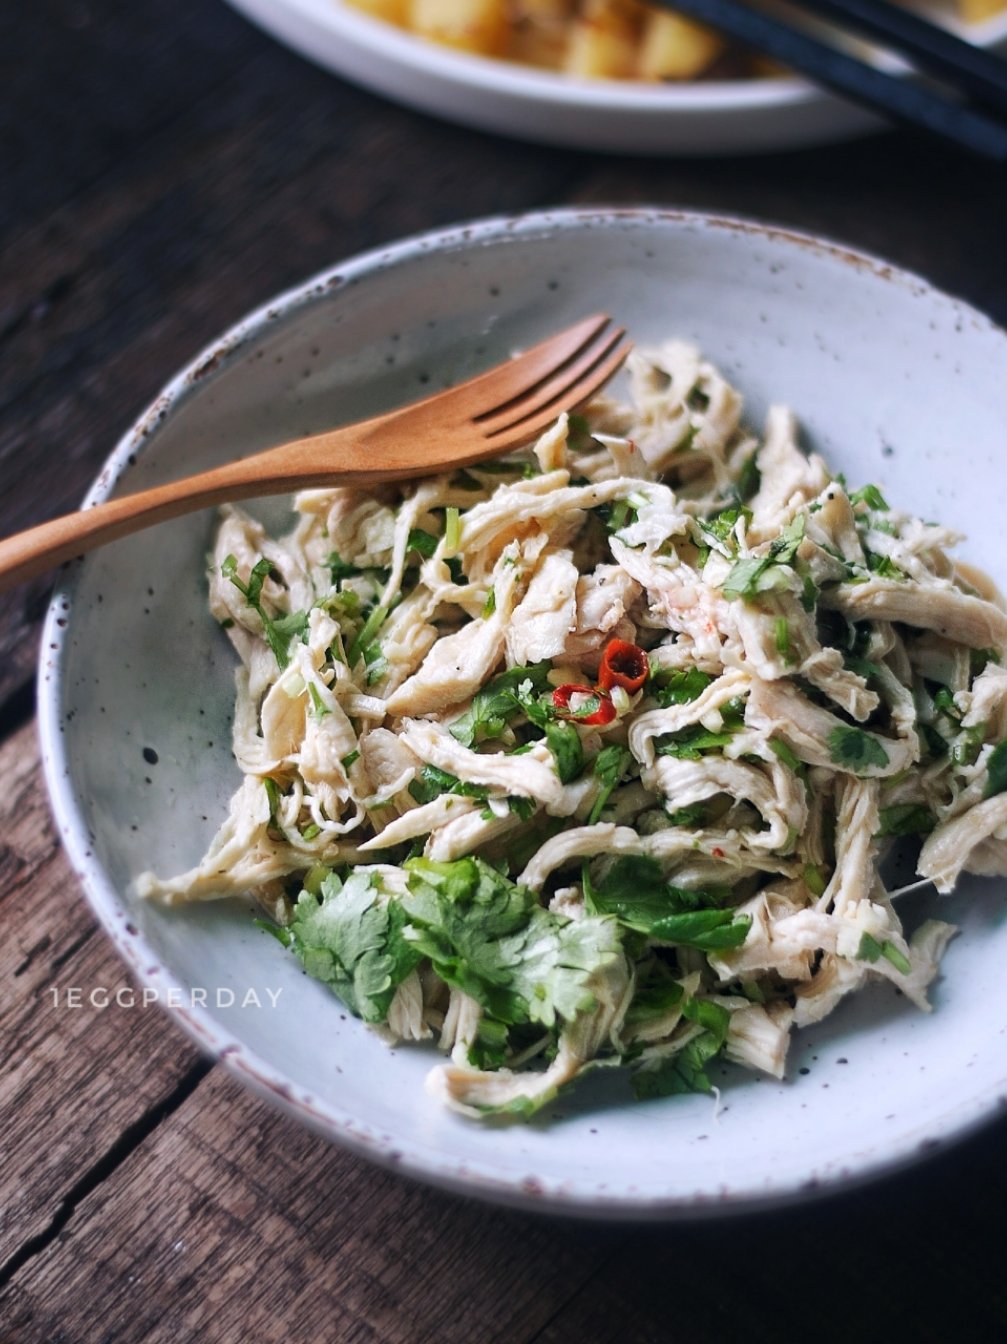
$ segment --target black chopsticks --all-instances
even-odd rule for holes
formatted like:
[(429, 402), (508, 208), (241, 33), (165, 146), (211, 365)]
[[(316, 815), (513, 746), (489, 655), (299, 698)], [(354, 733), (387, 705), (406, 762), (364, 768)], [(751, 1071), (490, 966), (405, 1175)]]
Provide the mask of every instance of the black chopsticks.
[(881, 0), (792, 0), (792, 7), (868, 36), (904, 56), (921, 71), (940, 78), (948, 92), (908, 77), (890, 74), (765, 11), (754, 8), (744, 0), (648, 0), (659, 7), (671, 9), (705, 23), (891, 119), (925, 129), (995, 161), (1007, 164), (1007, 118), (997, 113), (1007, 113), (1007, 64), (989, 52), (977, 49), (916, 15)]

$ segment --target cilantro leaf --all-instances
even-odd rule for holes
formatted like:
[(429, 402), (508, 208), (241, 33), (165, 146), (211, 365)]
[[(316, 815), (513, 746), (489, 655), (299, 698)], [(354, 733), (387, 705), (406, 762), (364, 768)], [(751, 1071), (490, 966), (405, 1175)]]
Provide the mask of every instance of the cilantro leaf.
[(830, 756), (833, 762), (856, 774), (860, 774), (871, 767), (884, 768), (889, 764), (889, 758), (880, 741), (873, 735), (859, 728), (840, 724), (829, 733), (828, 742)]
[(767, 744), (781, 762), (795, 773), (800, 774), (804, 771), (804, 765), (786, 742), (782, 738), (770, 737)]
[(889, 511), (889, 506), (876, 485), (868, 484), (849, 494), (848, 498), (851, 506), (855, 509), (859, 503), (864, 503), (871, 509), (884, 512)]
[(638, 975), (637, 985), (625, 1019), (627, 1026), (634, 1026), (664, 1016), (681, 1005), (684, 994), (682, 984), (674, 978), (666, 963), (656, 960)]
[(445, 793), (474, 798), (480, 802), (488, 799), (490, 791), (488, 787), (461, 781), (458, 777), (430, 764), (424, 764), (416, 778), (410, 783), (408, 791), (415, 801), (422, 805), (430, 802)]
[(415, 528), (411, 528), (407, 538), (406, 551), (416, 551), (422, 558), (427, 559), (431, 558), (435, 552), (439, 543), (438, 538), (426, 530)]
[(598, 821), (609, 798), (621, 780), (632, 759), (630, 752), (616, 744), (609, 744), (602, 748), (593, 761), (592, 772), (601, 782), (602, 786), (595, 800), (588, 818), (588, 824), (594, 824)]
[(650, 935), (660, 940), (708, 951), (737, 948), (743, 944), (751, 927), (751, 916), (735, 916), (733, 910), (701, 909), (669, 916), (655, 921), (650, 930)]
[(887, 960), (903, 975), (908, 975), (912, 968), (910, 962), (897, 946), (889, 940), (880, 943), (871, 934), (863, 933), (856, 957), (874, 964), (879, 958), (883, 957)]
[(872, 552), (867, 552), (868, 570), (879, 577), (895, 581), (906, 581), (909, 576), (888, 557)]
[(559, 1019), (569, 1021), (594, 1005), (590, 978), (620, 954), (619, 935), (614, 920), (591, 917), (571, 922), (540, 907), (533, 892), (514, 884), (483, 861), (470, 857), (452, 862), (438, 863), (423, 859), (408, 860), (409, 894), (403, 902), (413, 926), (407, 935), (417, 951), (429, 957), (438, 976), (475, 998), (496, 1021), (511, 1025), (535, 1022), (551, 1029)]
[(719, 908), (730, 896), (730, 888), (685, 889), (667, 883), (656, 860), (644, 855), (628, 855), (618, 858), (600, 882), (592, 882), (587, 864), (583, 865), (582, 875), (586, 907), (594, 914), (613, 916), (626, 927), (654, 938), (707, 950), (741, 945), (752, 922), (746, 917), (735, 919), (733, 910)]
[(706, 813), (705, 803), (698, 803), (676, 809), (670, 809), (665, 805), (666, 814), (672, 825), (689, 829), (696, 829), (703, 824)]
[(741, 505), (732, 505), (706, 519), (697, 520), (700, 531), (705, 537), (709, 546), (728, 557), (737, 552), (737, 543), (733, 536), (738, 520), (743, 517), (747, 523), (751, 521), (752, 515), (751, 510)]
[(690, 703), (699, 697), (715, 678), (695, 667), (684, 670), (677, 670), (672, 672), (655, 691), (656, 698), (663, 709), (676, 705)]
[(729, 598), (751, 598), (765, 592), (787, 587), (790, 581), (782, 568), (792, 565), (804, 536), (805, 516), (800, 513), (771, 544), (768, 552), (761, 556), (751, 556), (734, 562), (722, 587), (723, 594)]
[(237, 575), (237, 562), (234, 555), (227, 555), (221, 565), (221, 575), (229, 580), (244, 596), (248, 605), (256, 611), (262, 623), (265, 637), (282, 671), (289, 665), (289, 647), (293, 640), (304, 635), (308, 627), (308, 613), (304, 611), (290, 612), (278, 617), (270, 617), (262, 606), (261, 593), (265, 578), (269, 576), (272, 570), (271, 562), (263, 556), (250, 571), (248, 583), (243, 583)]
[(761, 484), (761, 473), (758, 463), (758, 450), (754, 450), (746, 459), (741, 467), (736, 484), (735, 489), (738, 496), (743, 503), (747, 502), (757, 494)]
[(703, 1026), (704, 1030), (692, 1039), (678, 1052), (655, 1067), (645, 1067), (635, 1072), (632, 1079), (634, 1092), (638, 1099), (650, 1099), (693, 1092), (709, 1093), (712, 1087), (704, 1066), (720, 1053), (726, 1041), (730, 1014), (723, 1006), (707, 1000), (691, 999), (683, 1007), (683, 1016)]
[(985, 799), (1003, 792), (1007, 789), (1007, 740), (995, 746), (987, 761), (987, 781), (983, 795)]
[(936, 820), (929, 808), (921, 804), (900, 804), (881, 809), (879, 815), (880, 822), (878, 836), (899, 836), (928, 835), (934, 828)]
[(343, 885), (332, 872), (321, 883), (320, 897), (305, 890), (300, 894), (287, 930), (288, 946), (297, 954), (308, 974), (329, 984), (352, 1012), (370, 1023), (384, 1022), (396, 988), (417, 965), (421, 954), (402, 936), (407, 917), (398, 900), (383, 901), (370, 873), (356, 872)]
[(508, 718), (517, 712), (526, 708), (528, 697), (519, 691), (527, 681), (530, 689), (540, 693), (546, 688), (548, 672), (552, 669), (548, 660), (529, 666), (513, 667), (492, 680), (474, 696), (469, 710), (449, 726), (451, 734), (464, 745), (471, 747), (475, 742), (498, 737), (506, 725)]
[(583, 768), (583, 749), (579, 733), (572, 723), (553, 720), (545, 724), (546, 742), (555, 760), (557, 773), (562, 783), (569, 783), (579, 776)]
[(656, 739), (656, 751), (658, 755), (665, 755), (681, 759), (696, 760), (709, 751), (720, 750), (731, 742), (737, 727), (725, 725), (724, 729), (719, 731), (708, 730), (701, 724), (696, 724)]

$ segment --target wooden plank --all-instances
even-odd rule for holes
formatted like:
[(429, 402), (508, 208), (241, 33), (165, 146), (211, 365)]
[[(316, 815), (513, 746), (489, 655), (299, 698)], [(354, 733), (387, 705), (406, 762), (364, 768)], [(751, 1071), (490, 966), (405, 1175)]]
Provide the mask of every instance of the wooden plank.
[[(0, 309), (28, 310), (39, 297), (59, 290), (32, 321), (9, 333), (0, 365), (0, 466), (6, 486), (0, 505), (0, 530), (12, 530), (74, 507), (118, 437), (169, 376), (218, 332), (274, 292), (360, 248), (443, 221), (534, 205), (582, 170), (569, 156), (502, 145), (496, 152), (493, 173), (486, 173), (484, 140), (392, 107), (269, 50), (234, 81), (145, 142), (133, 157), (0, 255)], [(0, 702), (32, 672), (37, 624), (49, 584), (44, 580), (0, 597)], [(401, 190), (407, 177), (424, 182), (423, 197)]]
[[(77, 0), (36, 0), (31, 4), (0, 7), (0, 47), (4, 60), (4, 94), (0, 114), (5, 161), (4, 190), (0, 195), (0, 235), (20, 231), (129, 155), (158, 127), (177, 116), (267, 44), (266, 37), (222, 3), (207, 4), (202, 0), (146, 0), (141, 6), (126, 0), (102, 0), (101, 5), (86, 5)], [(17, 315), (0, 307), (0, 336)]]
[(908, 1172), (860, 1191), (780, 1212), (684, 1227), (637, 1232), (537, 1338), (534, 1344), (624, 1344), (628, 1341), (743, 1339), (749, 1344), (772, 1344), (802, 1329), (821, 1344), (911, 1338), (921, 1344), (943, 1344), (956, 1338), (1001, 1339), (1007, 1316), (1007, 1296), (1002, 1269), (1002, 1218), (1007, 1182), (1000, 1157), (1007, 1131), (1001, 1122), (976, 1138)]
[(69, 1189), (111, 1149), (128, 1127), (139, 1122), (151, 1108), (163, 1105), (201, 1057), (159, 1009), (66, 1007), (66, 990), (78, 986), (85, 996), (95, 987), (121, 988), (129, 984), (122, 964), (91, 916), (56, 837), (40, 773), (34, 727), (31, 723), (0, 746), (0, 773), (5, 785), (0, 801), (0, 990), (0, 1106), (3, 1159), (0, 1163), (0, 1267), (51, 1223)]
[(218, 1068), (79, 1209), (64, 1231), (14, 1278), (0, 1304), (15, 1339), (95, 1341), (94, 1322), (100, 1322), (100, 1339), (165, 1344), (194, 1339), (218, 1341), (246, 1338), (264, 1344), (306, 1340), (398, 1344), (516, 1344), (533, 1339), (593, 1275), (598, 1275), (627, 1232), (552, 1221), (485, 1207), (428, 1189), (370, 1166), (315, 1137), (253, 1098)]

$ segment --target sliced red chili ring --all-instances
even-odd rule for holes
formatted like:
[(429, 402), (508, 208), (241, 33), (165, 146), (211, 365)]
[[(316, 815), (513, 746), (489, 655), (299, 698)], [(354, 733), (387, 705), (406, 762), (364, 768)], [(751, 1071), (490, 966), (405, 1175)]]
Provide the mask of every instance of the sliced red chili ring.
[[(604, 688), (577, 684), (566, 684), (555, 689), (552, 694), (552, 701), (558, 717), (589, 726), (602, 725), (610, 722), (616, 715), (616, 709), (608, 692)], [(582, 697), (582, 702), (574, 707), (570, 704), (575, 696)]]
[(642, 688), (649, 674), (649, 660), (646, 651), (639, 646), (620, 639), (612, 639), (606, 647), (599, 667), (598, 683), (605, 691), (617, 686), (633, 694)]

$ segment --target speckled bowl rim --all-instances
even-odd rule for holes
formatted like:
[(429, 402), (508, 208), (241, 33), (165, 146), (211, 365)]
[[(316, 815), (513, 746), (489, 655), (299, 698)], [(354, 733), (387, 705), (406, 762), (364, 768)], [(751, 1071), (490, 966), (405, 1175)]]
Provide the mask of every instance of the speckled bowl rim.
[[(131, 912), (93, 853), (87, 825), (71, 783), (70, 763), (60, 723), (66, 644), (73, 627), (74, 597), (84, 560), (72, 562), (60, 574), (44, 624), (38, 678), (38, 718), (44, 774), (59, 834), (91, 908), (139, 983), (158, 991), (158, 1001), (196, 1044), (260, 1096), (324, 1136), (378, 1164), (456, 1192), (522, 1208), (590, 1218), (669, 1221), (769, 1209), (852, 1188), (915, 1163), (953, 1139), (962, 1139), (1004, 1112), (1007, 1098), (993, 1094), (959, 1100), (939, 1119), (879, 1144), (872, 1152), (795, 1174), (768, 1187), (695, 1192), (682, 1196), (576, 1185), (533, 1170), (518, 1178), (485, 1163), (461, 1162), (444, 1153), (435, 1162), (401, 1138), (392, 1138), (346, 1111), (294, 1090), (283, 1073), (269, 1065), (203, 1007), (167, 1005), (164, 998), (172, 989), (184, 1001), (185, 990), (132, 922)], [(318, 273), (255, 310), (201, 352), (164, 388), (113, 450), (83, 502), (85, 506), (105, 500), (176, 408), (209, 376), (241, 359), (246, 345), (276, 322), (348, 285), (432, 251), (462, 251), (505, 240), (515, 243), (565, 230), (633, 225), (748, 234), (800, 251), (817, 253), (948, 306), (962, 322), (1006, 336), (988, 317), (917, 276), (862, 252), (810, 235), (743, 218), (669, 209), (591, 207), (562, 209), (490, 218), (424, 233), (362, 253)]]

